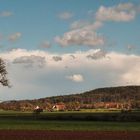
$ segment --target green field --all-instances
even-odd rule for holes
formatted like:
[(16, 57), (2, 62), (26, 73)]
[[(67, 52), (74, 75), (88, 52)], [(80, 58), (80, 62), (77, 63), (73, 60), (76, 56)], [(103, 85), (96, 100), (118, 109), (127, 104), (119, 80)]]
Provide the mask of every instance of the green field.
[[(140, 131), (140, 121), (126, 121), (128, 119), (134, 118), (132, 119), (138, 118), (140, 117), (140, 113), (138, 112), (134, 112), (125, 114), (121, 114), (118, 112), (91, 112), (53, 112), (47, 113), (49, 112), (42, 113), (37, 115), (30, 112), (26, 112), (6, 111), (1, 111), (0, 114), (0, 129), (16, 129), (35, 130), (81, 130), (86, 131), (84, 130), (93, 131)], [(113, 117), (117, 117), (115, 119), (124, 119), (125, 121), (121, 120), (116, 121), (112, 120), (115, 118)], [(108, 121), (103, 121), (104, 118), (108, 119)], [(96, 121), (95, 122), (96, 119), (100, 119)]]
[(104, 122), (86, 121), (41, 121), (35, 120), (37, 121), (25, 120), (12, 120), (8, 119), (10, 120), (0, 120), (0, 129), (14, 129), (19, 130), (17, 129), (32, 130), (80, 130), (87, 131), (85, 130), (92, 131), (140, 131), (140, 121), (139, 123), (135, 122)]

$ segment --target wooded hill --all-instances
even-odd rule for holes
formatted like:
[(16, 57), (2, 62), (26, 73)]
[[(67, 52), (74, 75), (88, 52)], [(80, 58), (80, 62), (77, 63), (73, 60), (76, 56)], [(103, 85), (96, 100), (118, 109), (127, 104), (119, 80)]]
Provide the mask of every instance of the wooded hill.
[(118, 105), (123, 104), (129, 104), (135, 108), (140, 108), (140, 86), (122, 86), (120, 87), (115, 87), (101, 88), (93, 90), (78, 94), (65, 95), (49, 97), (32, 100), (28, 100), (12, 101), (8, 101), (0, 103), (0, 109), (9, 110), (32, 110), (35, 106), (39, 106), (44, 109), (48, 109), (47, 110), (51, 109), (53, 105), (58, 104), (64, 104), (68, 106), (68, 108), (73, 105), (78, 106), (79, 106), (82, 108), (95, 108), (104, 106), (108, 103), (112, 104), (115, 103)]
[(121, 102), (136, 101), (140, 101), (140, 86), (126, 86), (122, 87), (117, 87), (101, 88), (89, 91), (79, 94), (68, 95), (58, 96), (51, 97), (39, 99), (39, 101), (43, 101), (46, 100), (52, 103), (64, 102), (65, 103), (75, 101), (77, 101), (81, 103), (89, 104), (97, 102)]

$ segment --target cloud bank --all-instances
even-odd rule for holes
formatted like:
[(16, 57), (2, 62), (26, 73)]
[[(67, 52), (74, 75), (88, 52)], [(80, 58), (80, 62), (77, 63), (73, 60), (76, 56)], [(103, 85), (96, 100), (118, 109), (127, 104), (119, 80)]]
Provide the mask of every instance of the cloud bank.
[(0, 55), (7, 63), (7, 68), (9, 75), (8, 75), (11, 83), (13, 86), (11, 89), (1, 88), (1, 98), (3, 99), (7, 98), (11, 99), (32, 98), (36, 98), (50, 96), (55, 95), (75, 93), (95, 88), (107, 86), (114, 86), (132, 84), (130, 85), (140, 84), (140, 56), (132, 54), (131, 55), (114, 52), (105, 52), (99, 49), (96, 50), (92, 49), (88, 51), (83, 52), (79, 51), (72, 53), (60, 54), (56, 53), (52, 53), (38, 50), (30, 51), (22, 49), (18, 49), (7, 52), (0, 53)]

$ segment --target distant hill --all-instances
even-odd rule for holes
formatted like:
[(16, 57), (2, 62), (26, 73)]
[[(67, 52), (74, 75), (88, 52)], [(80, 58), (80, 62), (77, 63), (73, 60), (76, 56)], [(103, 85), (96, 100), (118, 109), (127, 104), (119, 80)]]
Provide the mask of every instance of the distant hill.
[(0, 103), (0, 108), (3, 109), (9, 109), (20, 110), (25, 108), (25, 110), (29, 110), (34, 107), (38, 105), (44, 108), (47, 106), (49, 106), (48, 108), (55, 104), (61, 103), (67, 104), (73, 102), (77, 102), (81, 105), (86, 104), (105, 103), (110, 102), (110, 103), (114, 102), (121, 103), (130, 103), (134, 104), (138, 106), (140, 105), (140, 86), (122, 86), (120, 87), (115, 87), (101, 88), (93, 90), (78, 94), (65, 95), (57, 96), (42, 98), (34, 100), (25, 100), (15, 101), (11, 101)]
[(135, 101), (140, 100), (140, 86), (123, 86), (119, 87), (115, 87), (101, 88), (89, 91), (83, 92), (85, 93), (77, 94), (67, 95), (51, 97), (39, 99), (40, 100), (47, 100), (53, 103), (62, 102), (66, 102), (77, 101), (85, 103), (103, 102), (126, 102), (130, 100), (134, 100)]

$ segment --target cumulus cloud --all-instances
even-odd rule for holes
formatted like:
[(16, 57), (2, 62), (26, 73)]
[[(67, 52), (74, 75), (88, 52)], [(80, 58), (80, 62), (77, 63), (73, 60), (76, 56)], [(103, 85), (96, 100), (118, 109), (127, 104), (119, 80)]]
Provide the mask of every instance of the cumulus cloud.
[(97, 11), (94, 16), (95, 18), (94, 23), (92, 18), (92, 20), (79, 20), (72, 23), (70, 28), (72, 29), (64, 34), (63, 36), (57, 36), (55, 37), (55, 41), (62, 46), (78, 45), (91, 46), (93, 47), (102, 46), (106, 43), (106, 38), (101, 35), (97, 33), (97, 30), (103, 26), (105, 21), (123, 22), (127, 22), (133, 20), (138, 12), (138, 6), (135, 5), (131, 3), (122, 3), (120, 4), (115, 6), (109, 7), (101, 6)]
[(58, 15), (58, 16), (60, 19), (67, 20), (73, 17), (73, 13), (69, 12), (63, 12)]
[(97, 51), (91, 54), (87, 55), (87, 58), (90, 59), (96, 60), (99, 59), (104, 58), (106, 56), (106, 52), (99, 49)]
[(89, 21), (83, 20), (76, 20), (78, 21), (74, 21), (71, 25), (71, 29), (75, 29), (80, 28), (87, 26), (91, 24)]
[(13, 64), (22, 64), (26, 66), (27, 67), (34, 67), (32, 66), (44, 67), (44, 66), (46, 62), (45, 57), (38, 56), (34, 55), (29, 55), (31, 56), (24, 56), (18, 57), (13, 60)]
[(0, 12), (0, 17), (8, 17), (13, 15), (13, 13), (9, 11), (2, 11), (4, 12)]
[(70, 57), (73, 59), (77, 58), (75, 56), (71, 54)]
[(83, 76), (80, 74), (73, 74), (75, 75), (67, 76), (66, 77), (66, 78), (71, 80), (75, 82), (83, 82), (84, 80)]
[(14, 42), (21, 38), (21, 35), (23, 35), (19, 32), (18, 32), (11, 34), (9, 37), (9, 41)]
[(55, 38), (55, 42), (56, 42), (62, 46), (63, 47), (72, 45), (76, 45), (93, 46), (91, 47), (97, 46), (101, 46), (105, 44), (105, 38), (101, 35), (96, 32), (96, 30), (103, 26), (103, 23), (99, 21), (94, 21), (94, 22), (83, 20), (79, 20), (74, 22), (71, 24), (71, 30), (65, 33), (61, 36), (56, 36)]
[(62, 61), (62, 57), (60, 56), (53, 56), (52, 59), (57, 62), (60, 61)]
[(88, 30), (94, 30), (94, 31), (98, 29), (103, 26), (103, 23), (99, 21), (91, 22), (92, 21), (81, 20), (77, 20), (79, 21), (74, 21), (71, 25), (71, 29), (77, 29), (82, 28)]
[(105, 38), (104, 36), (97, 33), (96, 30), (103, 26), (103, 23), (102, 22), (97, 20), (93, 22), (94, 21), (79, 20), (77, 21), (76, 21), (72, 23), (70, 29), (71, 27), (70, 31), (66, 32), (61, 36), (56, 36), (54, 40), (55, 40), (55, 42), (59, 44), (63, 47), (75, 45), (79, 45), (95, 47), (104, 45), (105, 43)]
[(136, 15), (136, 6), (135, 8), (134, 4), (130, 3), (122, 3), (124, 4), (120, 4), (116, 6), (110, 7), (101, 6), (96, 13), (96, 19), (99, 21), (110, 21), (121, 22), (119, 21), (125, 22), (130, 21), (134, 19)]
[(94, 31), (86, 29), (76, 29), (78, 30), (73, 30), (64, 34), (64, 36), (62, 37), (57, 36), (55, 39), (55, 41), (61, 45), (61, 46), (66, 47), (64, 46), (75, 45), (80, 45), (93, 46), (91, 47), (96, 46), (100, 46), (104, 45), (105, 41), (105, 38), (103, 36), (99, 35)]

